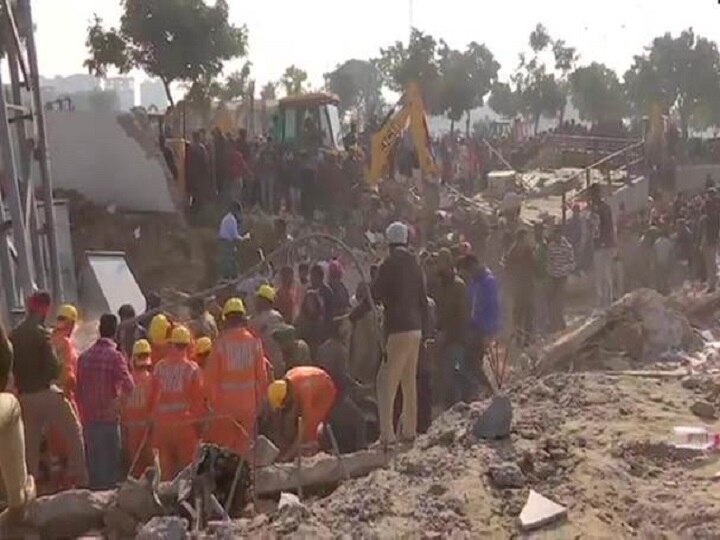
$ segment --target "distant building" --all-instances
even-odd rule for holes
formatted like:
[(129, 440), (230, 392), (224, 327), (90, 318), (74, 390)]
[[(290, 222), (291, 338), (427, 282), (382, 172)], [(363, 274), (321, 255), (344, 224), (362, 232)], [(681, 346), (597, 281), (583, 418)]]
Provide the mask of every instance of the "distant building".
[(102, 83), (100, 79), (88, 74), (75, 74), (68, 76), (57, 76), (50, 78), (40, 77), (41, 95), (44, 102), (51, 101), (71, 94), (86, 93), (102, 90)]
[(117, 92), (120, 103), (120, 110), (124, 111), (128, 111), (135, 106), (135, 82), (133, 77), (113, 77), (105, 80), (104, 89)]
[(167, 96), (163, 85), (160, 80), (149, 79), (142, 82), (140, 86), (140, 105), (146, 109), (152, 106), (156, 107), (161, 111), (167, 108), (168, 104)]

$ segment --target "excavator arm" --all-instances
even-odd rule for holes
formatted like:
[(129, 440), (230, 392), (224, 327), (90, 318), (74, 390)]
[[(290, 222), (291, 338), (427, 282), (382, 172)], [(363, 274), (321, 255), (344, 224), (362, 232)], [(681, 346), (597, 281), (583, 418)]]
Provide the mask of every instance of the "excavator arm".
[(380, 128), (371, 138), (371, 154), (370, 167), (368, 173), (368, 182), (372, 187), (378, 184), (382, 176), (388, 170), (390, 153), (408, 126), (418, 157), (421, 170), (425, 173), (431, 175), (437, 175), (439, 171), (431, 152), (430, 139), (423, 102), (419, 86), (415, 83), (411, 83), (400, 101), (401, 106), (388, 115)]

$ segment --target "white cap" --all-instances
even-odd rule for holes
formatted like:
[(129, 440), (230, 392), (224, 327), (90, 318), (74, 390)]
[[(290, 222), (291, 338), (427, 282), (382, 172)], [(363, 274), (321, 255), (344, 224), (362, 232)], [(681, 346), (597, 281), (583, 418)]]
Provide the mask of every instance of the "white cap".
[(388, 244), (395, 245), (406, 245), (408, 242), (408, 227), (404, 223), (400, 222), (392, 222), (386, 230), (386, 237)]

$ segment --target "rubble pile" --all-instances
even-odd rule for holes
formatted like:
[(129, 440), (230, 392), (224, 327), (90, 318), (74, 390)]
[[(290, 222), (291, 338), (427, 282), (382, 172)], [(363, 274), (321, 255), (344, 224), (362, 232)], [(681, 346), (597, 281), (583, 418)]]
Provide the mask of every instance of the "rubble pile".
[(576, 370), (612, 370), (631, 369), (639, 365), (648, 366), (659, 363), (667, 368), (671, 366), (668, 360), (681, 360), (684, 354), (696, 351), (702, 347), (702, 341), (693, 329), (686, 315), (680, 311), (675, 303), (651, 289), (639, 289), (625, 295), (606, 311), (591, 317), (579, 326), (567, 332), (541, 350), (532, 352), (537, 356), (537, 368), (545, 373), (570, 367)]

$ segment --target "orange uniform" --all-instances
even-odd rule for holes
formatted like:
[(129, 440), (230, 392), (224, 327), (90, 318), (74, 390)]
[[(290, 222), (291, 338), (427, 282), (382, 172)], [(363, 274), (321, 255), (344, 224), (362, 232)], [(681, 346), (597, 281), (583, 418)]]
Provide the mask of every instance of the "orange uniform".
[(192, 461), (198, 440), (196, 428), (193, 422), (203, 414), (203, 395), (201, 375), (197, 364), (187, 359), (185, 352), (172, 348), (164, 359), (160, 360), (154, 367), (150, 395), (148, 402), (148, 411), (153, 421), (152, 445), (159, 453), (163, 480), (170, 480)]
[(247, 456), (250, 440), (253, 436), (257, 417), (267, 389), (268, 377), (261, 340), (244, 327), (238, 327), (224, 331), (214, 344), (212, 352), (205, 367), (204, 376), (209, 405), (215, 415), (231, 417), (234, 421), (228, 418), (219, 418), (212, 421), (208, 434), (208, 441), (229, 449), (243, 456)]
[[(51, 344), (61, 364), (61, 370), (59, 384), (61, 388), (79, 417), (77, 405), (75, 399), (77, 361), (78, 357), (77, 351), (71, 339), (63, 329), (55, 328), (51, 335)], [(66, 443), (60, 433), (54, 426), (50, 426), (48, 434), (48, 448), (51, 461), (51, 470), (58, 489), (70, 487), (63, 478), (63, 463), (67, 462), (68, 452)]]
[[(137, 368), (132, 373), (135, 386), (132, 392), (124, 402), (121, 414), (122, 424), (122, 434), (123, 450), (128, 466), (132, 466), (133, 461), (143, 441), (147, 427), (148, 413), (148, 408), (153, 376), (148, 369)], [(137, 463), (136, 469), (128, 471), (128, 475), (133, 475), (135, 471), (143, 472), (152, 462), (152, 455), (150, 444), (145, 444)]]
[(284, 377), (290, 384), (295, 400), (299, 403), (300, 414), (303, 419), (304, 432), (302, 438), (302, 443), (316, 442), (318, 438), (317, 430), (320, 424), (326, 421), (336, 399), (337, 391), (331, 377), (322, 369), (311, 366), (301, 366), (290, 369)]

